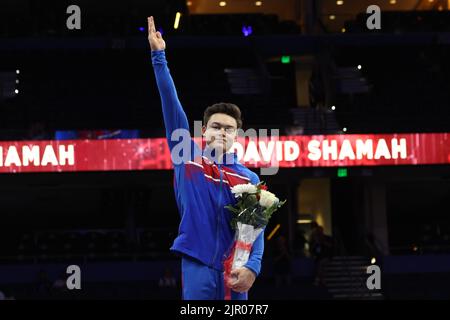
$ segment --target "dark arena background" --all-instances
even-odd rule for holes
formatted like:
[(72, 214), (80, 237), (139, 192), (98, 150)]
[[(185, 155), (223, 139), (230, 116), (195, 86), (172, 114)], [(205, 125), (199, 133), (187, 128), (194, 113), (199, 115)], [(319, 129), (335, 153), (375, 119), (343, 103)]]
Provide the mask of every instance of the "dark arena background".
[[(64, 1), (0, 0), (0, 300), (119, 299), (148, 300), (181, 300), (180, 259), (169, 250), (178, 232), (180, 220), (173, 187), (174, 175), (167, 146), (160, 99), (153, 70), (147, 34), (147, 17), (153, 17), (167, 44), (166, 55), (179, 97), (193, 130), (195, 120), (202, 121), (204, 108), (219, 101), (231, 102), (241, 107), (245, 129), (279, 129), (277, 146), (269, 150), (263, 142), (241, 148), (243, 160), (286, 204), (274, 214), (267, 227), (262, 270), (249, 294), (249, 300), (450, 299), (450, 0), (191, 0)], [(277, 158), (277, 174), (261, 175), (264, 160)], [(69, 277), (80, 268), (81, 289), (68, 287)], [(79, 17), (80, 27), (70, 28)], [(75, 4), (80, 11), (67, 8)]]

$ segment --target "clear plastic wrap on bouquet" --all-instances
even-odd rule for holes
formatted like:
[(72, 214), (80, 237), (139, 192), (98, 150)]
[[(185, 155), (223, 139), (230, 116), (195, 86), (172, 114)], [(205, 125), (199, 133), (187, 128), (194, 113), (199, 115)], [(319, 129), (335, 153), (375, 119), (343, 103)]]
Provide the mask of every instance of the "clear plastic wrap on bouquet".
[(226, 284), (230, 279), (232, 270), (243, 267), (248, 261), (253, 244), (257, 238), (263, 230), (262, 228), (255, 229), (254, 226), (237, 222), (237, 228), (235, 234), (235, 239), (232, 246), (230, 253), (226, 259), (224, 263), (224, 276)]

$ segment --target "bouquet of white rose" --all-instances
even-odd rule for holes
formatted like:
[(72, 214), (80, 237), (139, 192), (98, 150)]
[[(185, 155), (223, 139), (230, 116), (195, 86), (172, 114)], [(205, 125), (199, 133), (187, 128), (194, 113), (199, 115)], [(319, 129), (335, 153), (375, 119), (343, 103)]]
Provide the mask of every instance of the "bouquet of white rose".
[(231, 225), (235, 231), (235, 239), (231, 248), (231, 251), (224, 263), (224, 276), (227, 283), (231, 274), (231, 270), (242, 267), (247, 263), (254, 242), (267, 224), (272, 214), (287, 201), (281, 201), (272, 193), (268, 191), (266, 186), (262, 181), (256, 185), (250, 184), (240, 184), (232, 187), (232, 192), (238, 200), (235, 205), (229, 205), (225, 206), (232, 214)]

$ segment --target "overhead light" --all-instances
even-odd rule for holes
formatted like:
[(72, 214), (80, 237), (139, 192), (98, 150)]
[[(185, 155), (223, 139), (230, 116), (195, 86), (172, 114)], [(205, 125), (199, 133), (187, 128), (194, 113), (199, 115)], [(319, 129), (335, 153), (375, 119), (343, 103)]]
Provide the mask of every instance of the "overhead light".
[(16, 72), (16, 74), (20, 74), (20, 70), (17, 69)]
[(182, 13), (178, 12), (176, 14), (174, 25), (174, 29), (178, 29), (180, 20), (181, 14)]
[(438, 11), (443, 11), (443, 7), (444, 6), (440, 5), (439, 4)]
[(226, 6), (227, 3), (224, 1), (220, 1), (219, 4), (219, 6), (223, 7)]
[(243, 25), (242, 30), (243, 35), (246, 37), (252, 34), (252, 26), (249, 26)]
[(428, 0), (428, 2), (432, 3), (433, 2), (435, 1), (433, 0)]
[(19, 90), (17, 89), (15, 89), (15, 93), (18, 94), (19, 92)]
[(343, 129), (343, 132), (347, 132), (347, 128), (345, 126)]
[(262, 6), (262, 1), (256, 1), (255, 4), (255, 6)]
[(343, 27), (341, 30), (342, 33), (345, 33), (346, 32), (346, 28)]
[(312, 220), (310, 219), (299, 219), (298, 221), (297, 219), (297, 224), (308, 224), (312, 223)]
[(19, 80), (17, 78), (15, 82), (16, 82), (17, 85), (19, 82)]
[(333, 110), (333, 112), (336, 108), (334, 104), (332, 107), (331, 105), (331, 110)]
[(394, 4), (396, 4), (396, 0), (390, 0), (389, 3), (393, 5)]
[(358, 70), (361, 70), (362, 68), (361, 64), (360, 66), (359, 64), (357, 67)]
[(344, 1), (342, 0), (337, 0), (336, 3), (338, 5), (343, 5), (344, 3)]
[(192, 1), (187, 1), (186, 4), (187, 6), (191, 6), (192, 5)]
[(329, 18), (331, 20), (335, 20), (336, 16), (334, 15), (330, 15)]
[(371, 264), (375, 264), (376, 263), (376, 259), (374, 256), (371, 260)]

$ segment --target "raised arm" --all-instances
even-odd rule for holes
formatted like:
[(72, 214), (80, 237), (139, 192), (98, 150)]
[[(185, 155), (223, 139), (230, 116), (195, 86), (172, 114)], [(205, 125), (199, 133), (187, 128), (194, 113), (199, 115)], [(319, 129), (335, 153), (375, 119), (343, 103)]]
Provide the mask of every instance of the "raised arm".
[(172, 132), (177, 129), (186, 129), (189, 133), (189, 127), (188, 120), (179, 100), (173, 80), (170, 74), (165, 56), (165, 51), (166, 45), (160, 32), (156, 30), (153, 17), (152, 16), (148, 18), (148, 38), (151, 49), (152, 62), (157, 84), (161, 99), (164, 122), (166, 130), (166, 135), (170, 150), (179, 142), (175, 141), (171, 141)]

